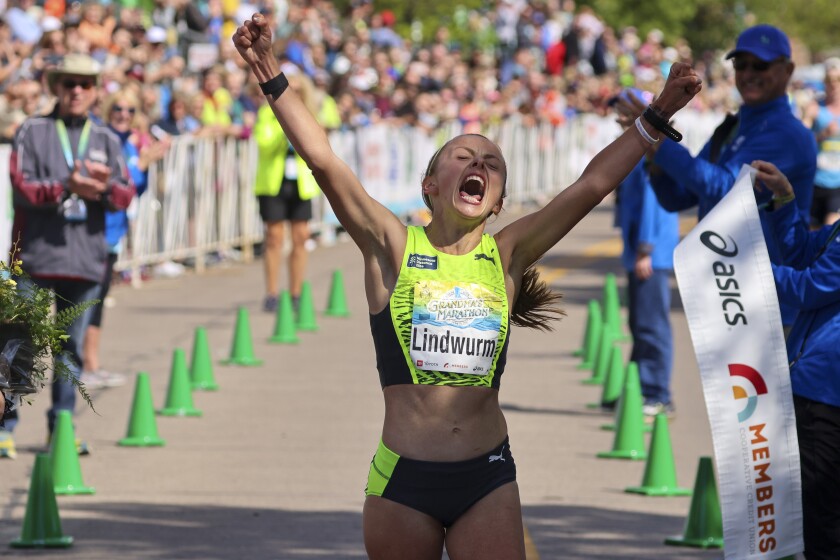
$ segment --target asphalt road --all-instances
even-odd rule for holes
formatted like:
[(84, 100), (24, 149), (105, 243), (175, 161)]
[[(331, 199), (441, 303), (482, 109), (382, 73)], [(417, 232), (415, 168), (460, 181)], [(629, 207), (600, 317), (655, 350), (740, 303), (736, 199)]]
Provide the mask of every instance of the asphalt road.
[[(16, 436), (19, 458), (0, 461), (0, 556), (12, 558), (113, 559), (296, 559), (365, 557), (361, 534), (361, 508), (369, 462), (378, 442), (383, 410), (363, 293), (361, 258), (349, 241), (312, 251), (309, 272), (319, 331), (301, 334), (297, 345), (270, 344), (276, 317), (261, 312), (262, 280), (261, 262), (214, 267), (205, 274), (149, 281), (139, 289), (118, 285), (104, 319), (102, 362), (106, 368), (131, 374), (128, 386), (94, 391), (95, 411), (79, 406), (75, 432), (90, 443), (93, 454), (79, 458), (85, 484), (95, 487), (95, 495), (57, 497), (64, 535), (74, 536), (74, 546), (62, 551), (9, 549), (4, 546), (20, 535), (35, 454), (44, 450), (46, 393), (25, 409)], [(626, 283), (616, 256), (620, 246), (609, 200), (594, 211), (542, 260), (543, 272), (553, 287), (562, 292), (567, 315), (550, 334), (514, 328), (501, 395), (517, 465), (531, 558), (588, 560), (721, 558), (722, 552), (665, 546), (662, 539), (683, 533), (691, 497), (653, 498), (626, 493), (624, 489), (641, 483), (646, 461), (602, 460), (595, 454), (612, 449), (614, 434), (600, 427), (613, 418), (585, 405), (600, 400), (601, 387), (582, 384), (592, 373), (576, 369), (581, 360), (571, 354), (582, 344), (588, 301), (601, 298), (606, 273), (617, 273), (620, 288)], [(136, 372), (148, 373), (155, 407), (164, 406), (175, 349), (185, 349), (188, 359), (197, 328), (206, 328), (218, 391), (192, 393), (201, 418), (157, 417), (154, 424), (166, 444), (156, 448), (131, 448), (115, 445), (127, 432)], [(678, 416), (668, 425), (679, 484), (692, 488), (700, 456), (711, 456), (711, 440), (696, 362), (675, 286), (672, 313), (675, 341), (673, 385)], [(254, 356), (265, 361), (258, 367), (224, 366), (219, 361), (230, 356), (237, 308), (247, 308)], [(334, 270), (341, 270), (350, 318), (323, 316)], [(512, 218), (511, 212), (490, 229)]]

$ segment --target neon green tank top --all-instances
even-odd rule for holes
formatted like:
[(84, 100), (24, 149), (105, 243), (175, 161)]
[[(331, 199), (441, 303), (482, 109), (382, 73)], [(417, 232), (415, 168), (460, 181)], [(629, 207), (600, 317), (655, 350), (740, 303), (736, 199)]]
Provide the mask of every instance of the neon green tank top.
[(466, 255), (451, 255), (437, 251), (430, 243), (422, 227), (410, 226), (399, 276), (388, 306), (379, 314), (371, 316), (371, 324), (377, 355), (377, 364), (382, 385), (411, 384), (490, 387), (498, 389), (506, 358), (509, 322), (508, 302), (505, 288), (504, 275), (495, 239), (485, 233), (478, 246)]

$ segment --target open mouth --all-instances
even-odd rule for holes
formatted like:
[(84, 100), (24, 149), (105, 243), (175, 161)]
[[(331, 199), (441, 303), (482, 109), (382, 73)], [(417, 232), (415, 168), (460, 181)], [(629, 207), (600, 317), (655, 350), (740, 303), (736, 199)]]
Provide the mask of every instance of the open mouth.
[(466, 201), (474, 204), (478, 204), (482, 201), (485, 190), (485, 181), (480, 175), (469, 175), (462, 183), (459, 190), (461, 198)]

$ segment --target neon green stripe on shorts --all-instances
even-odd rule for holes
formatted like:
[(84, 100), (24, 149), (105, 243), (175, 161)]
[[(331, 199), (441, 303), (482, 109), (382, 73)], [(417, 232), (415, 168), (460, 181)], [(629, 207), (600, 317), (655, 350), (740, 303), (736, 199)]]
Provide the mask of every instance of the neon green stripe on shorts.
[(378, 449), (371, 462), (369, 473), (367, 486), (365, 490), (365, 495), (381, 496), (384, 492), (400, 457), (400, 456), (387, 448), (381, 440)]

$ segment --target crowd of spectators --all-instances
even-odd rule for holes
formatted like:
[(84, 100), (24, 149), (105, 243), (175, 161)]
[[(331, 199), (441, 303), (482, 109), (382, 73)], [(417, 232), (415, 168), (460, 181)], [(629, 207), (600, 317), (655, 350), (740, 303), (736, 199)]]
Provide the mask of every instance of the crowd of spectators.
[[(284, 71), (309, 78), (320, 107), (334, 102), (342, 127), (351, 128), (382, 121), (431, 129), (455, 119), (473, 131), (516, 114), (527, 122), (548, 121), (558, 125), (577, 113), (607, 113), (607, 101), (624, 85), (657, 90), (672, 61), (692, 60), (708, 85), (694, 103), (699, 108), (730, 108), (735, 102), (729, 68), (713, 54), (697, 56), (683, 40), (668, 46), (657, 29), (641, 37), (634, 27), (612, 30), (591, 10), (568, 0), (498, 0), (491, 9), (458, 13), (449, 27), (440, 26), (428, 41), (398, 35), (394, 13), (376, 9), (370, 0), (354, 0), (345, 14), (327, 0), (278, 0), (248, 4), (235, 0), (136, 0), (69, 2), (49, 0), (0, 0), (0, 141), (9, 141), (25, 117), (52, 108), (44, 83), (45, 71), (69, 52), (88, 53), (102, 64), (104, 95), (129, 86), (142, 100), (136, 125), (141, 132), (225, 134), (247, 138), (262, 96), (228, 40), (240, 21), (257, 10), (269, 15), (275, 31), (277, 56), (284, 59)], [(469, 44), (452, 40), (453, 30), (468, 30)]]
[[(340, 13), (332, 1), (317, 0), (131, 0), (68, 2), (62, 0), (0, 0), (0, 142), (8, 142), (26, 116), (49, 110), (53, 102), (44, 86), (45, 71), (69, 52), (90, 54), (103, 65), (102, 97), (126, 87), (136, 90), (142, 104), (135, 123), (139, 135), (224, 134), (247, 138), (263, 96), (235, 53), (230, 38), (237, 25), (256, 10), (268, 15), (276, 35), (275, 51), (287, 74), (296, 73), (311, 82), (318, 110), (338, 112), (342, 128), (354, 128), (381, 121), (430, 129), (456, 119), (472, 132), (516, 114), (526, 123), (547, 122), (557, 125), (580, 113), (609, 114), (607, 102), (624, 86), (657, 91), (673, 61), (692, 61), (706, 85), (692, 105), (698, 109), (729, 110), (739, 105), (730, 67), (719, 53), (695, 53), (684, 40), (666, 43), (662, 32), (654, 29), (642, 35), (633, 27), (612, 30), (590, 7), (577, 7), (572, 0), (498, 0), (486, 10), (457, 10), (448, 26), (440, 26), (426, 41), (416, 24), (408, 37), (396, 33), (396, 17), (390, 10), (377, 10), (372, 0), (352, 0), (347, 11)], [(452, 36), (469, 37), (469, 42), (453, 40)]]

